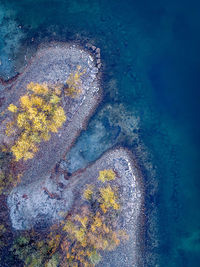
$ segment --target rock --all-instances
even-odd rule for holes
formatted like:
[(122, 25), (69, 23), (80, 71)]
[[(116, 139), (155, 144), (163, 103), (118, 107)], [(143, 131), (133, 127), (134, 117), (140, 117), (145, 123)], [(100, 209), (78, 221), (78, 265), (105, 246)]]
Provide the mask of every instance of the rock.
[(100, 48), (96, 48), (96, 53), (99, 54), (100, 54)]
[(100, 64), (102, 63), (98, 64), (98, 66), (97, 66), (99, 70), (101, 68), (102, 64)]
[(65, 212), (69, 211), (72, 206), (74, 197), (71, 189), (65, 189), (59, 188), (57, 184), (49, 177), (35, 182), (25, 186), (19, 186), (14, 189), (8, 198), (7, 202), (10, 212), (10, 216), (12, 223), (13, 228), (17, 230), (25, 230), (33, 228), (45, 228), (55, 223), (60, 219), (62, 219), (61, 212)]
[(96, 46), (93, 46), (91, 47), (94, 52), (96, 50)]
[(99, 59), (97, 59), (97, 64), (101, 63), (101, 60)]
[(90, 49), (92, 46), (92, 44), (88, 43), (87, 42), (86, 47)]
[(68, 169), (68, 166), (65, 160), (61, 160), (59, 164), (61, 169), (66, 170)]
[(99, 58), (100, 60), (100, 54), (96, 54), (96, 58)]
[(57, 180), (58, 183), (62, 183), (62, 186), (60, 187), (64, 188), (62, 187), (68, 185), (69, 181), (70, 180), (65, 179), (65, 174), (61, 174), (57, 179)]

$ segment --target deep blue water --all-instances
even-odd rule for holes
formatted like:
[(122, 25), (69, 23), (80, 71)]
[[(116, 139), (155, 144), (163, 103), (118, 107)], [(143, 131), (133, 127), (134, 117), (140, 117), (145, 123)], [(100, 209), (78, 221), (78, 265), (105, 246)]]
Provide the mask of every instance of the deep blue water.
[(199, 105), (200, 93), (200, 24), (199, 19), (200, 7), (199, 1), (157, 0), (152, 1), (142, 0), (98, 0), (53, 0), (0, 0), (0, 74), (6, 78), (15, 74), (24, 62), (24, 53), (27, 59), (40, 43), (53, 40), (66, 41), (76, 41), (83, 44), (89, 42), (101, 48), (101, 52), (103, 63), (103, 80), (104, 98), (103, 102), (91, 119), (87, 130), (83, 132), (69, 155), (70, 167), (72, 171), (77, 168), (83, 166), (99, 157), (107, 149), (116, 145), (124, 145), (130, 148), (136, 156), (143, 172), (146, 190), (147, 234), (147, 247), (146, 266), (193, 267), (200, 266), (200, 214), (199, 210), (200, 196), (199, 192), (200, 184), (199, 176), (200, 170), (199, 164), (200, 132), (200, 109)]

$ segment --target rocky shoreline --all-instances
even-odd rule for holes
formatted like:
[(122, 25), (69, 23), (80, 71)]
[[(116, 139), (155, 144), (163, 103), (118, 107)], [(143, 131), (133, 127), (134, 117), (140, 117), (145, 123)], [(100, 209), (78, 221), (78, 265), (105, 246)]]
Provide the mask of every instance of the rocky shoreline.
[(129, 239), (128, 243), (122, 244), (114, 251), (108, 254), (105, 254), (101, 262), (98, 266), (142, 266), (141, 250), (144, 240), (143, 232), (144, 222), (144, 208), (143, 203), (144, 191), (140, 172), (137, 167), (131, 153), (127, 149), (121, 148), (106, 152), (100, 159), (83, 169), (79, 170), (70, 176), (69, 180), (65, 179), (62, 173), (46, 177), (40, 181), (27, 185), (20, 186), (14, 189), (8, 199), (8, 205), (10, 209), (11, 220), (14, 228), (18, 230), (24, 230), (29, 229), (34, 226), (44, 228), (54, 223), (58, 222), (63, 219), (61, 214), (68, 212), (80, 206), (83, 201), (82, 197), (84, 188), (88, 184), (98, 184), (97, 178), (99, 170), (112, 169), (117, 173), (117, 178), (113, 185), (120, 188), (120, 199), (122, 202), (122, 207), (117, 223), (117, 228), (122, 229), (127, 232)]
[[(74, 188), (75, 192), (79, 188), (83, 188), (85, 183), (91, 183), (95, 184), (96, 182), (98, 171), (105, 169), (112, 169), (117, 173), (117, 177), (114, 183), (120, 190), (120, 198), (122, 202), (122, 207), (117, 223), (118, 223), (117, 228), (125, 230), (129, 236), (129, 241), (125, 243), (121, 243), (119, 247), (114, 251), (104, 256), (98, 267), (108, 266), (122, 266), (126, 267), (133, 266), (143, 266), (141, 255), (141, 249), (143, 246), (144, 235), (143, 237), (144, 217), (144, 204), (143, 202), (144, 192), (141, 174), (138, 168), (131, 152), (123, 147), (119, 147), (105, 153), (101, 158), (84, 169), (76, 172), (72, 179), (72, 183), (80, 182), (80, 186), (75, 186)], [(81, 195), (77, 191), (75, 195)], [(82, 201), (78, 198), (77, 203)]]
[(120, 198), (122, 202), (122, 208), (117, 223), (117, 227), (125, 230), (129, 236), (129, 240), (125, 247), (122, 243), (115, 251), (105, 254), (98, 266), (142, 266), (141, 259), (141, 247), (143, 243), (142, 231), (144, 222), (143, 200), (144, 196), (143, 183), (140, 172), (133, 158), (131, 152), (123, 148), (118, 148), (107, 152), (99, 159), (85, 168), (77, 171), (69, 175), (66, 167), (65, 156), (82, 130), (85, 128), (88, 120), (101, 100), (102, 96), (99, 79), (100, 75), (99, 69), (101, 68), (100, 49), (94, 46), (88, 45), (88, 49), (95, 52), (95, 56), (76, 45), (72, 45), (61, 43), (53, 43), (48, 46), (41, 47), (31, 61), (27, 68), (13, 83), (10, 88), (5, 90), (4, 100), (0, 108), (1, 111), (5, 111), (0, 119), (1, 130), (0, 131), (0, 142), (6, 142), (4, 131), (5, 127), (4, 120), (9, 113), (5, 110), (10, 103), (18, 103), (20, 97), (25, 93), (27, 84), (31, 82), (46, 83), (52, 86), (58, 84), (64, 84), (70, 73), (74, 71), (78, 65), (86, 71), (81, 78), (82, 82), (82, 93), (75, 98), (64, 96), (62, 100), (62, 106), (65, 112), (67, 119), (63, 126), (57, 134), (52, 134), (51, 139), (40, 144), (39, 149), (34, 158), (24, 163), (20, 163), (18, 167), (23, 166), (24, 172), (20, 182), (11, 192), (7, 200), (12, 226), (15, 231), (22, 230), (28, 230), (32, 228), (44, 228), (58, 222), (62, 219), (61, 212), (65, 213), (80, 205), (83, 200), (81, 197), (84, 188), (86, 184), (91, 183), (96, 184), (99, 171), (106, 169), (113, 169), (117, 175), (117, 179), (114, 183), (120, 190)]
[[(7, 89), (2, 109), (4, 110), (11, 103), (17, 103), (21, 95), (25, 94), (27, 84), (31, 82), (45, 83), (53, 85), (56, 84), (64, 84), (69, 74), (75, 70), (78, 64), (87, 71), (82, 78), (82, 93), (76, 98), (65, 97), (62, 101), (67, 118), (66, 122), (58, 134), (52, 134), (51, 140), (42, 144), (34, 159), (25, 163), (26, 170), (24, 174), (23, 182), (31, 181), (39, 177), (47, 174), (47, 170), (51, 170), (56, 163), (69, 149), (80, 132), (85, 126), (88, 119), (94, 111), (96, 107), (99, 103), (101, 98), (101, 94), (97, 77), (98, 69), (96, 68), (94, 58), (88, 53), (76, 46), (71, 46), (67, 44), (53, 44), (47, 48), (41, 48), (34, 57), (24, 73), (19, 78), (9, 91)], [(5, 128), (2, 124), (0, 132), (0, 141), (5, 143), (7, 138), (4, 133)], [(9, 115), (7, 111), (2, 118), (8, 117)]]

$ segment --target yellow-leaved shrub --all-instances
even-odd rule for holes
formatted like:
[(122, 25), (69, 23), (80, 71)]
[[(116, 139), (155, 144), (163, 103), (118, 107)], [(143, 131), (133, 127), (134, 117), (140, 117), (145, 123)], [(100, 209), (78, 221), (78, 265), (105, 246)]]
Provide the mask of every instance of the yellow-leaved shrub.
[[(67, 266), (71, 267), (74, 266), (86, 266), (91, 267), (96, 265), (101, 259), (101, 251), (110, 251), (115, 249), (120, 244), (120, 240), (125, 239), (127, 240), (128, 236), (124, 230), (115, 230), (115, 223), (120, 207), (118, 196), (116, 188), (113, 188), (112, 182), (115, 178), (115, 174), (113, 170), (109, 169), (110, 170), (104, 170), (99, 172), (99, 180), (104, 184), (101, 186), (95, 186), (90, 184), (86, 186), (83, 192), (83, 198), (85, 202), (79, 209), (66, 217), (57, 228), (55, 232), (55, 226), (53, 226), (52, 231), (49, 236), (49, 244), (51, 248), (51, 253), (55, 252), (55, 245), (59, 251), (57, 244), (59, 243), (60, 249), (62, 250), (63, 260), (61, 264), (62, 267)], [(57, 237), (60, 230), (60, 243), (57, 241)], [(108, 179), (101, 179), (102, 175)], [(105, 208), (101, 208), (103, 204)]]
[(75, 72), (70, 74), (66, 82), (67, 86), (65, 90), (65, 95), (69, 96), (74, 97), (81, 93), (82, 83), (80, 76), (81, 77), (85, 72), (85, 70), (84, 69), (81, 73), (81, 66), (77, 66), (77, 68)]
[(49, 88), (46, 84), (42, 84), (30, 82), (27, 86), (27, 93), (20, 98), (19, 105), (18, 107), (12, 104), (9, 105), (8, 110), (13, 113), (13, 121), (8, 124), (6, 132), (7, 135), (12, 135), (12, 133), (17, 133), (18, 137), (15, 142), (11, 149), (16, 161), (23, 159), (25, 160), (33, 158), (34, 154), (38, 151), (38, 144), (42, 141), (48, 141), (50, 138), (50, 132), (57, 132), (60, 127), (62, 126), (66, 119), (66, 116), (64, 111), (60, 104), (61, 100), (60, 96), (60, 91)]
[(99, 172), (99, 176), (98, 178), (101, 182), (105, 183), (103, 182), (114, 180), (116, 176), (114, 171), (111, 169), (106, 169), (108, 170), (103, 170)]
[[(101, 260), (103, 251), (111, 251), (118, 247), (122, 240), (127, 240), (128, 236), (124, 230), (120, 229), (116, 229), (116, 225), (120, 206), (119, 203), (118, 193), (111, 180), (107, 180), (106, 182), (94, 185), (87, 185), (83, 190), (82, 200), (84, 200), (79, 207), (75, 207), (71, 212), (66, 215), (63, 214), (64, 218), (59, 224), (55, 224), (41, 235), (31, 230), (28, 235), (24, 231), (11, 248), (14, 250), (14, 254), (24, 261), (25, 266), (42, 266), (79, 267), (95, 267)], [(100, 206), (103, 202), (107, 208), (105, 213)], [(114, 205), (114, 203), (118, 204), (117, 210)], [(36, 265), (26, 265), (31, 263)], [(100, 176), (102, 172), (100, 170), (99, 175)], [(24, 252), (24, 247), (26, 248)]]

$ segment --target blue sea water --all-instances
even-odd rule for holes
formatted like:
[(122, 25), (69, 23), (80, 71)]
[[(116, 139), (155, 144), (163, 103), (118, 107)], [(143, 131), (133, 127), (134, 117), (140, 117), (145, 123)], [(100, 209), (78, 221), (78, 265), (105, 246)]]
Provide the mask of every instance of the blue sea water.
[(146, 195), (145, 204), (147, 216), (146, 249), (146, 266), (193, 267), (200, 266), (200, 214), (199, 210), (200, 196), (199, 192), (200, 184), (199, 176), (200, 170), (199, 164), (200, 132), (199, 120), (200, 112), (199, 102), (200, 96), (200, 24), (199, 20), (200, 6), (199, 1), (159, 0), (152, 1), (142, 0), (25, 0), (0, 0), (0, 75), (6, 79), (16, 74), (41, 42), (46, 42), (54, 40), (63, 41), (76, 41), (83, 44), (88, 42), (100, 47), (103, 64), (102, 86), (104, 91), (103, 101), (90, 121), (87, 129), (81, 135), (67, 157), (69, 161), (69, 167), (71, 171), (84, 166), (97, 158), (105, 151), (114, 146), (123, 145), (132, 150), (138, 161), (144, 177)]

